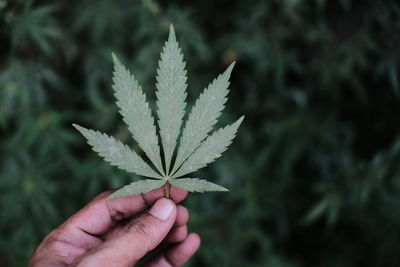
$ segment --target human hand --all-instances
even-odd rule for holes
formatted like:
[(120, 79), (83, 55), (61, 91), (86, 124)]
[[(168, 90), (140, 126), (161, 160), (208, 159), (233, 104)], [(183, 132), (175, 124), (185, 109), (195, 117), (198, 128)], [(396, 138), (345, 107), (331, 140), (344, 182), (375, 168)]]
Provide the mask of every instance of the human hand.
[(29, 262), (28, 267), (50, 266), (132, 266), (145, 255), (162, 243), (172, 243), (159, 255), (145, 264), (146, 267), (164, 267), (179, 266), (186, 262), (196, 251), (201, 243), (198, 235), (193, 233), (189, 234), (186, 225), (189, 216), (186, 208), (175, 204), (185, 199), (188, 193), (181, 189), (171, 186), (169, 199), (164, 198), (164, 188), (157, 189), (145, 194), (129, 197), (124, 197), (108, 200), (106, 199), (113, 191), (105, 192), (101, 194), (48, 235), (44, 239), (34, 252)]

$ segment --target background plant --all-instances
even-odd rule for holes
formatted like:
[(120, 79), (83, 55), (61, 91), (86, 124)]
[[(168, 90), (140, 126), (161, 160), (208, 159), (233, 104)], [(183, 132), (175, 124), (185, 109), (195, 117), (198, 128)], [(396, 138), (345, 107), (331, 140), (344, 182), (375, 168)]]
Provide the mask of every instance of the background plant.
[(190, 105), (216, 73), (221, 73), (233, 60), (237, 61), (232, 81), (228, 112), (223, 115), (220, 125), (226, 125), (242, 114), (247, 114), (236, 141), (218, 163), (202, 171), (201, 177), (217, 177), (213, 181), (232, 189), (230, 194), (209, 194), (206, 199), (192, 194), (185, 204), (193, 211), (189, 227), (199, 232), (205, 245), (189, 265), (194, 266), (397, 266), (400, 229), (399, 130), (400, 5), (395, 1), (328, 1), (264, 0), (242, 1), (171, 1), (167, 3), (148, 0), (50, 1), (0, 0), (0, 210), (0, 266), (23, 266), (31, 251), (44, 235), (99, 192), (130, 182), (131, 176), (102, 162), (84, 145), (84, 141), (70, 126), (74, 121), (106, 132), (125, 142), (130, 142), (130, 135), (119, 118), (110, 87), (112, 64), (110, 58), (111, 50), (121, 55), (154, 102), (154, 79), (158, 55), (171, 23), (175, 26), (187, 63), (190, 91), (188, 97)]

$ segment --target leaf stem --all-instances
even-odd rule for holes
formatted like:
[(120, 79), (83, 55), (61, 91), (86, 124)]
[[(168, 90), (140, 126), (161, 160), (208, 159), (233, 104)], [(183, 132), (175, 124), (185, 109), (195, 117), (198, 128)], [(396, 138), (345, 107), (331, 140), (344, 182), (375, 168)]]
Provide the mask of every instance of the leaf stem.
[(165, 194), (166, 198), (170, 198), (170, 185), (168, 181), (165, 185)]

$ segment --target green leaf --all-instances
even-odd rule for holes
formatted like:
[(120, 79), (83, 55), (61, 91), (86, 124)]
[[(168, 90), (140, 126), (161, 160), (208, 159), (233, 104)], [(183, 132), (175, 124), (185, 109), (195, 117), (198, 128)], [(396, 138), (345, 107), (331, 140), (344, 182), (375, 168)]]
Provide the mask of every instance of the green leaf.
[(166, 183), (166, 180), (143, 180), (141, 181), (133, 182), (123, 187), (110, 195), (108, 199), (118, 198), (116, 197), (132, 196), (140, 194), (149, 192), (162, 186)]
[(238, 128), (243, 120), (244, 116), (241, 116), (236, 122), (221, 129), (220, 129), (208, 137), (187, 160), (183, 163), (181, 167), (176, 173), (172, 175), (172, 178), (176, 178), (195, 171), (203, 167), (212, 162), (222, 154), (232, 142), (232, 141), (236, 134)]
[(160, 134), (163, 147), (166, 170), (167, 176), (169, 172), (171, 161), (185, 113), (186, 102), (185, 101), (187, 95), (186, 90), (187, 86), (186, 81), (187, 80), (186, 76), (185, 63), (176, 39), (173, 26), (171, 24), (168, 41), (166, 42), (161, 55), (161, 59), (159, 62), (159, 68), (157, 74), (157, 90), (156, 94), (157, 98), (158, 116), (158, 124), (160, 128)]
[(223, 74), (219, 75), (203, 92), (198, 99), (192, 109), (183, 131), (174, 167), (171, 173), (174, 173), (181, 165), (195, 150), (207, 136), (207, 134), (211, 131), (222, 111), (227, 100), (226, 96), (228, 95), (229, 78), (235, 63), (232, 63)]
[[(222, 191), (226, 189), (206, 181), (195, 178), (186, 178), (178, 181), (174, 179), (195, 171), (212, 162), (224, 152), (231, 143), (243, 118), (243, 116), (234, 123), (209, 134), (225, 106), (227, 99), (229, 80), (234, 64), (230, 65), (225, 72), (212, 81), (199, 97), (192, 109), (181, 135), (179, 149), (175, 152), (185, 113), (187, 91), (185, 63), (175, 35), (173, 26), (171, 26), (169, 36), (163, 48), (157, 72), (157, 82), (156, 87), (158, 124), (165, 164), (163, 166), (161, 151), (158, 142), (158, 137), (149, 105), (146, 101), (146, 97), (138, 83), (130, 73), (113, 54), (114, 65), (113, 86), (118, 107), (123, 118), (134, 138), (158, 171), (160, 175), (143, 161), (136, 153), (114, 139), (104, 134), (78, 126), (74, 126), (82, 132), (96, 151), (106, 160), (123, 169), (153, 178), (162, 179), (160, 183), (152, 182), (134, 183), (127, 187), (122, 188), (120, 193), (114, 193), (113, 197), (143, 193), (145, 188), (150, 189), (154, 186), (164, 184), (166, 180), (172, 184), (190, 191), (202, 192), (207, 191)], [(171, 160), (176, 156), (173, 166)]]
[(73, 124), (74, 127), (86, 138), (88, 142), (92, 147), (92, 149), (112, 165), (117, 167), (128, 172), (135, 173), (139, 175), (160, 179), (163, 178), (158, 174), (145, 162), (143, 160), (136, 152), (132, 150), (127, 146), (116, 140), (114, 138), (96, 131), (87, 129), (79, 125)]
[(226, 188), (218, 185), (205, 180), (201, 180), (197, 178), (180, 178), (178, 179), (172, 179), (168, 181), (172, 184), (172, 185), (191, 192), (198, 192), (202, 193), (208, 191), (230, 191)]
[(117, 100), (117, 104), (124, 121), (127, 125), (134, 138), (160, 173), (164, 174), (161, 161), (159, 145), (158, 144), (158, 138), (156, 134), (156, 129), (149, 105), (146, 101), (146, 97), (137, 81), (135, 79), (130, 73), (120, 62), (113, 53), (114, 67), (113, 86)]

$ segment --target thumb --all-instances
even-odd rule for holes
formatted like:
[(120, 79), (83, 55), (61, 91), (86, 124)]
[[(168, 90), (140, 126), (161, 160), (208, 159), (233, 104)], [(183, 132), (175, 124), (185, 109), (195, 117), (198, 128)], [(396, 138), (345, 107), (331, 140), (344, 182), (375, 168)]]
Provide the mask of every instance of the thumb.
[(102, 244), (88, 254), (84, 255), (80, 262), (75, 266), (131, 266), (150, 251), (157, 247), (166, 236), (173, 226), (176, 218), (176, 205), (170, 200), (165, 198), (161, 198), (153, 205), (149, 211), (136, 218), (127, 224), (116, 236)]

